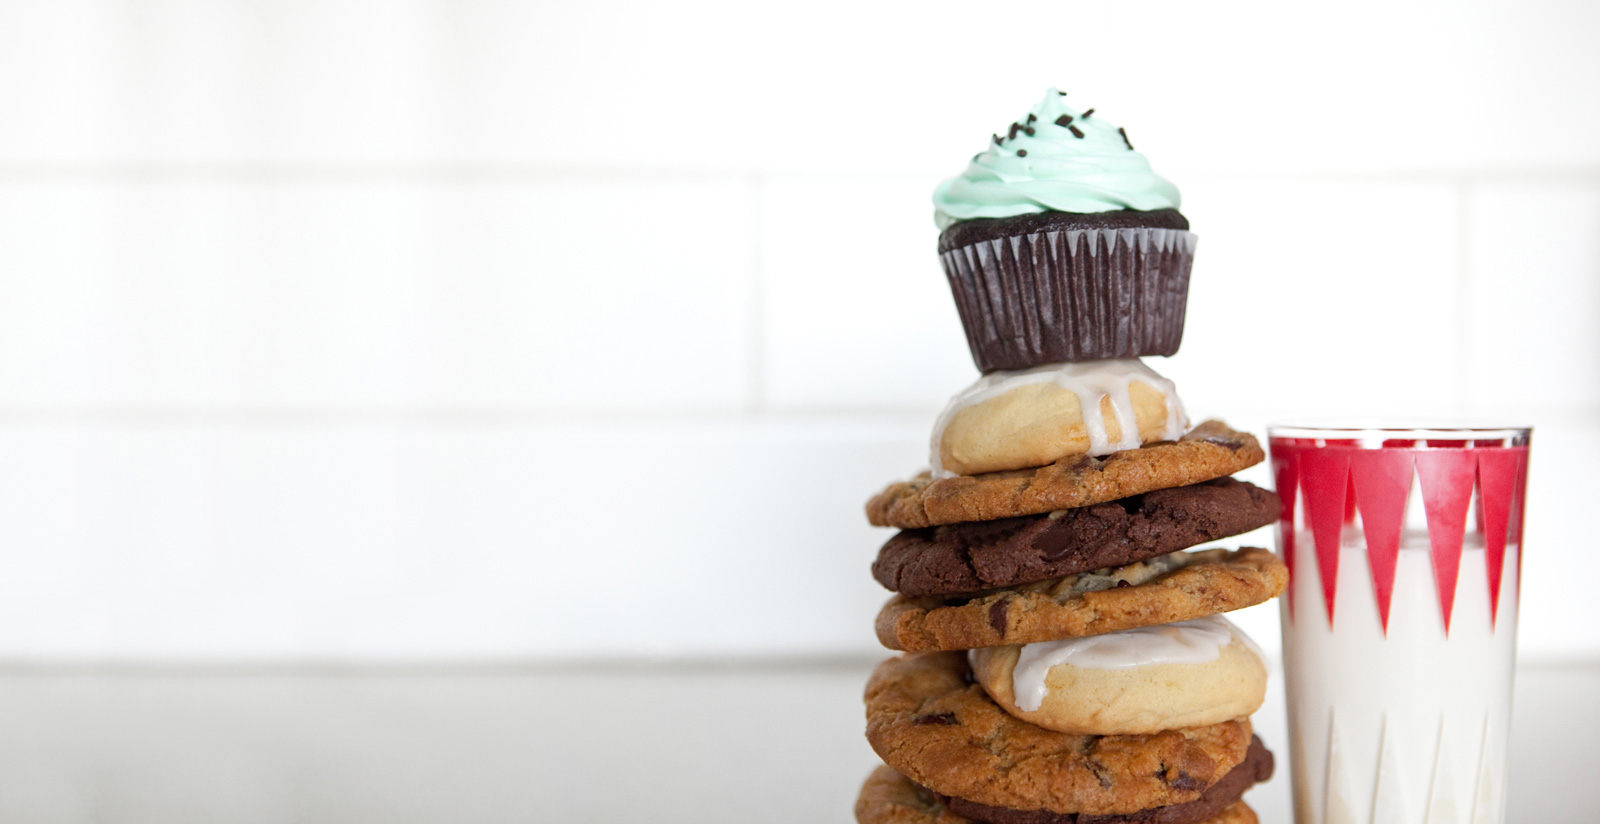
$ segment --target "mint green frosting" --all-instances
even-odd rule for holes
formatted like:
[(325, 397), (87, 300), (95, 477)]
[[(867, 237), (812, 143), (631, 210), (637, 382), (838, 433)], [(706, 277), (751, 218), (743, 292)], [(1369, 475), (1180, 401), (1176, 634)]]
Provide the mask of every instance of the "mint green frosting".
[[(1028, 115), (991, 140), (987, 150), (975, 156), (961, 175), (944, 180), (935, 190), (936, 222), (941, 230), (956, 221), (1055, 211), (1086, 213), (1131, 209), (1144, 211), (1179, 208), (1181, 195), (1173, 184), (1153, 172), (1146, 157), (1132, 149), (1121, 130), (1095, 112), (1088, 115), (1067, 103), (1067, 97), (1052, 87)], [(1070, 118), (1064, 126), (1057, 123), (1063, 116)]]

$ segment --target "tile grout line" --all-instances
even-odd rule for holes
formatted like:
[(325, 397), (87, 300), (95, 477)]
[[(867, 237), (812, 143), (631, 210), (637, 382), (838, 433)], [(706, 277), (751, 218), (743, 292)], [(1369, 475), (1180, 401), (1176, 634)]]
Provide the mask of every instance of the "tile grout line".
[[(871, 179), (938, 176), (944, 173), (938, 170), (901, 170), (888, 173), (866, 169), (830, 173), (806, 168), (723, 168), (707, 166), (568, 167), (516, 162), (444, 162), (388, 163), (267, 161), (75, 163), (0, 161), (0, 182), (231, 182), (235, 183), (312, 182), (386, 183), (391, 182), (453, 183), (587, 181), (755, 181), (759, 186), (772, 176), (827, 177)], [(1570, 165), (1557, 167), (1489, 167), (1428, 170), (1321, 172), (1272, 171), (1249, 175), (1190, 172), (1188, 176), (1208, 180), (1241, 181), (1352, 181), (1385, 182), (1418, 181), (1459, 182), (1465, 179), (1501, 182), (1600, 182), (1600, 166)]]
[[(143, 428), (199, 427), (315, 427), (338, 428), (379, 426), (496, 429), (539, 427), (720, 426), (741, 423), (756, 423), (780, 426), (822, 424), (898, 426), (916, 420), (915, 429), (923, 430), (930, 410), (918, 405), (851, 406), (786, 406), (779, 411), (763, 406), (759, 420), (754, 420), (744, 407), (658, 407), (611, 408), (596, 406), (542, 407), (533, 405), (465, 406), (216, 405), (22, 404), (0, 402), (0, 429), (51, 427), (120, 427)], [(1569, 425), (1590, 425), (1600, 414), (1600, 407), (1539, 407), (1543, 414)], [(1235, 408), (1236, 413), (1252, 419), (1288, 415), (1282, 408)]]
[(1471, 320), (1474, 297), (1474, 276), (1476, 271), (1472, 258), (1472, 233), (1474, 201), (1477, 195), (1479, 182), (1469, 175), (1462, 175), (1454, 181), (1456, 200), (1456, 269), (1457, 285), (1454, 310), (1455, 318), (1455, 356), (1453, 366), (1454, 405), (1458, 408), (1474, 413), (1470, 390), (1471, 362)]
[(766, 359), (765, 310), (766, 285), (764, 236), (765, 214), (763, 207), (767, 183), (765, 175), (758, 173), (750, 176), (749, 181), (752, 196), (750, 210), (751, 245), (748, 278), (749, 293), (747, 298), (746, 363), (746, 383), (745, 412), (751, 415), (758, 415), (766, 411), (766, 385), (764, 369)]
[[(558, 426), (717, 425), (750, 422), (749, 410), (741, 407), (655, 407), (611, 408), (591, 406), (545, 407), (526, 405), (488, 406), (416, 406), (260, 405), (192, 406), (174, 405), (49, 405), (0, 403), (0, 428), (55, 426), (127, 426), (136, 427), (209, 426), (322, 427), (397, 426), (499, 428)], [(761, 415), (761, 423), (800, 424), (811, 422), (896, 422), (902, 418), (926, 416), (926, 409), (911, 405), (875, 407), (795, 408)]]
[[(474, 658), (340, 658), (318, 657), (192, 658), (170, 657), (124, 658), (32, 658), (25, 656), (0, 656), (0, 679), (99, 678), (192, 678), (287, 677), (323, 678), (548, 677), (603, 675), (728, 675), (781, 674), (822, 675), (870, 669), (883, 659), (880, 651), (839, 650), (833, 652), (757, 655), (730, 653), (672, 656), (626, 655), (591, 657), (520, 655)], [(1552, 654), (1516, 660), (1517, 673), (1567, 673), (1600, 675), (1600, 658), (1590, 654)], [(1266, 652), (1267, 669), (1281, 677), (1283, 664), (1281, 652)]]

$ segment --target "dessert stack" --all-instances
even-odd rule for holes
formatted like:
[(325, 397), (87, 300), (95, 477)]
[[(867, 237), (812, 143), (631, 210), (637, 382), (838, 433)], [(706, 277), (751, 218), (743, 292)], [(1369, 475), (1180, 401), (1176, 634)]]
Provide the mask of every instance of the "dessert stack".
[(1265, 458), (1257, 439), (1212, 420), (1191, 428), (1175, 387), (1139, 359), (1174, 354), (1180, 342), (1195, 239), (1179, 211), (1178, 190), (1154, 173), (1123, 131), (1055, 89), (935, 192), (940, 254), (981, 378), (953, 399), (933, 426), (928, 473), (887, 487), (866, 505), (871, 523), (900, 529), (881, 549), (871, 571), (893, 594), (876, 621), (878, 639), (903, 654), (879, 665), (866, 686), (867, 738), (884, 763), (866, 782), (855, 809), (861, 824), (970, 821), (1012, 824), (1188, 824), (1256, 821), (1240, 796), (1272, 773), (1272, 756), (1252, 733), (1249, 717), (1263, 702), (1267, 672), (1256, 645), (1219, 614), (1277, 597), (1287, 585), (1287, 570), (1272, 552), (1260, 548), (1184, 550), (1276, 522), (1280, 504), (1274, 494), (1228, 476)]

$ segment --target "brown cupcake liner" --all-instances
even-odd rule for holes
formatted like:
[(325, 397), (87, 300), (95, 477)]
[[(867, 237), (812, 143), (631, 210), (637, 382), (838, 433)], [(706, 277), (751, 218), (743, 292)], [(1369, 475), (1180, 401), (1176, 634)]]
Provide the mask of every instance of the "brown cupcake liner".
[(1178, 350), (1183, 331), (1189, 277), (1197, 237), (1179, 228), (1121, 228), (1053, 229), (982, 240), (942, 252), (941, 257), (975, 362), (981, 372), (1021, 369), (1050, 363), (1173, 354)]

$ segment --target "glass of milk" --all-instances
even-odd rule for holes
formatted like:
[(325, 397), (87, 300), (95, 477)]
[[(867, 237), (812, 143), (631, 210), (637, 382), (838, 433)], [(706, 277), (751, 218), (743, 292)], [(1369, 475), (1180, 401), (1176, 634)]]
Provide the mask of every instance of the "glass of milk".
[(1504, 818), (1523, 515), (1531, 429), (1511, 427), (1388, 428), (1377, 426), (1281, 426), (1269, 427), (1269, 448), (1282, 508), (1277, 550), (1290, 568), (1291, 584), (1281, 606), (1289, 718), (1292, 787), (1296, 824), (1501, 822)]

